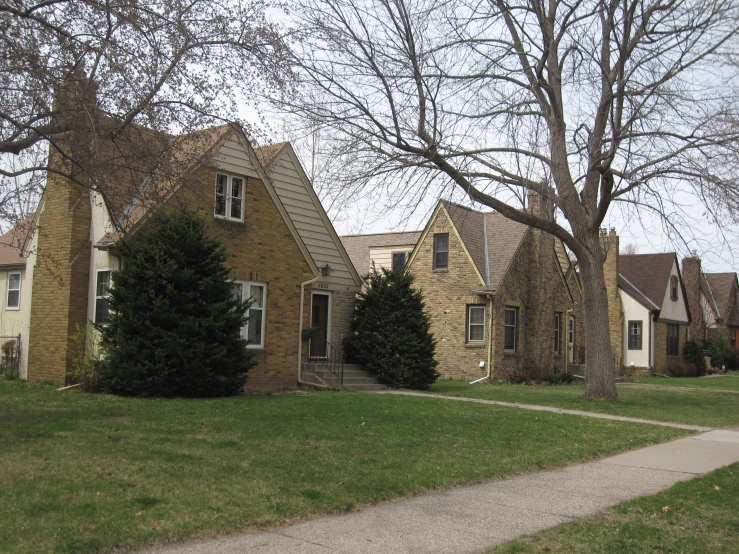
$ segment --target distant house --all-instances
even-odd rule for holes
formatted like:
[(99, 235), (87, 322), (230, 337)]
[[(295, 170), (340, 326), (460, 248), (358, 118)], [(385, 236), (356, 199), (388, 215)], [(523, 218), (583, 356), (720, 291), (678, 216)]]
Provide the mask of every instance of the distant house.
[(620, 255), (618, 262), (618, 283), (621, 302), (622, 336), (623, 345), (622, 366), (644, 372), (651, 369), (662, 372), (671, 363), (681, 359), (691, 320), (689, 305), (676, 253)]
[[(578, 279), (562, 244), (552, 236), (507, 219), (498, 213), (477, 211), (446, 201), (440, 201), (422, 232), (350, 236), (341, 238), (360, 274), (367, 274), (373, 261), (377, 267), (400, 268), (403, 254), (410, 251), (406, 266), (415, 275), (416, 284), (423, 292), (437, 344), (438, 369), (443, 377), (474, 380), (490, 375), (501, 379), (513, 370), (526, 370), (538, 375), (552, 373), (556, 367), (562, 370), (583, 361), (581, 292)], [(540, 209), (534, 198), (529, 209)]]
[[(155, 210), (184, 207), (201, 212), (230, 255), (228, 262), (235, 285), (243, 297), (254, 300), (243, 333), (259, 364), (249, 373), (249, 388), (271, 389), (297, 385), (303, 362), (327, 356), (328, 343), (340, 344), (352, 321), (355, 295), (362, 283), (289, 143), (254, 149), (237, 125), (224, 125), (188, 135), (169, 137), (138, 127), (112, 145), (102, 135), (95, 138), (98, 151), (112, 153), (94, 187), (81, 186), (51, 172), (33, 221), (4, 235), (0, 252), (0, 275), (6, 296), (0, 318), (0, 335), (22, 336), (21, 376), (33, 381), (49, 381), (62, 385), (72, 360), (68, 336), (88, 321), (104, 326), (108, 313), (108, 297), (113, 273), (121, 266), (115, 244), (123, 233), (136, 233)], [(164, 146), (164, 151), (149, 165), (145, 164), (148, 140)], [(312, 339), (310, 350), (301, 333), (302, 328), (317, 327), (322, 340)], [(51, 152), (50, 166), (65, 163), (59, 154)]]
[(704, 273), (701, 269), (701, 260), (696, 257), (683, 258), (683, 273), (685, 278), (686, 290), (693, 318), (690, 329), (690, 335), (693, 340), (702, 341), (712, 337), (721, 327), (726, 329), (731, 343), (735, 348), (739, 348), (739, 285), (736, 273)]
[(373, 265), (378, 269), (386, 268), (392, 270), (402, 269), (406, 263), (421, 234), (421, 230), (406, 232), (384, 233), (360, 235), (345, 235), (340, 238), (358, 273), (364, 278), (369, 274)]

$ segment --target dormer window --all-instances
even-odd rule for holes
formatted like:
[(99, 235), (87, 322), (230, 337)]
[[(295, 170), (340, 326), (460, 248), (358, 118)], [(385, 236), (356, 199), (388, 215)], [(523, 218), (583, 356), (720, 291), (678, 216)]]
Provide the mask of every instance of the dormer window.
[(671, 276), (670, 281), (670, 299), (674, 301), (678, 300), (678, 278), (675, 276)]
[(215, 217), (238, 221), (243, 221), (244, 205), (244, 178), (218, 173), (216, 177), (215, 204), (214, 213)]

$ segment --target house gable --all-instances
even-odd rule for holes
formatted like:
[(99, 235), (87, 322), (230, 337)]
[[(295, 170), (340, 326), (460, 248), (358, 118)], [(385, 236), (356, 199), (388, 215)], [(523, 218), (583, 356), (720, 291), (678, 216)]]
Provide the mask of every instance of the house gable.
[(321, 281), (337, 287), (350, 288), (358, 291), (362, 283), (361, 279), (347, 253), (300, 163), (294, 150), (290, 144), (286, 143), (273, 154), (266, 167), (266, 172), (275, 190), (316, 265), (321, 267), (327, 264), (332, 268), (331, 276), (322, 276)]
[[(685, 291), (682, 281), (682, 277), (679, 268), (678, 262), (675, 256), (666, 285), (661, 305), (659, 316), (659, 320), (674, 323), (678, 323), (686, 325), (690, 323), (690, 319)], [(677, 297), (674, 301), (671, 297), (671, 281), (673, 278), (677, 279)]]

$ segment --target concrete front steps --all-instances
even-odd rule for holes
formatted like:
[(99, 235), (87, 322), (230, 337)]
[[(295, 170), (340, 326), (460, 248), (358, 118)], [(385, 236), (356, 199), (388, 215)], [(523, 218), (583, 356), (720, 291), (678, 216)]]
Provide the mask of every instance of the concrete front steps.
[(360, 366), (355, 364), (344, 364), (344, 378), (342, 386), (339, 378), (326, 367), (319, 363), (310, 362), (303, 365), (302, 381), (307, 384), (312, 384), (320, 386), (325, 386), (346, 391), (372, 391), (385, 390), (386, 386), (380, 383)]

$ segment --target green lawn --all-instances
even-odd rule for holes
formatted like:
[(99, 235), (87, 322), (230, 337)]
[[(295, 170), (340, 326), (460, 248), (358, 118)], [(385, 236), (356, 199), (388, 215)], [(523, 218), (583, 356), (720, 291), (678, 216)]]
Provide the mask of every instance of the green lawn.
[(666, 386), (681, 387), (695, 387), (722, 390), (730, 390), (739, 392), (739, 375), (732, 373), (727, 375), (696, 378), (673, 378), (651, 377), (644, 377), (635, 379), (635, 383)]
[(301, 396), (263, 396), (205, 400), (146, 400), (56, 391), (51, 387), (0, 380), (0, 553), (93, 552), (278, 524), (295, 517), (350, 510), (359, 505), (433, 489), (506, 476), (599, 457), (686, 435), (677, 429), (596, 420), (465, 403), (437, 402), (415, 397), (322, 392)]
[(732, 394), (707, 390), (687, 390), (683, 388), (618, 386), (618, 400), (597, 400), (584, 398), (584, 386), (580, 383), (569, 385), (536, 385), (482, 384), (470, 385), (464, 381), (444, 380), (432, 386), (430, 393), (550, 406), (656, 420), (710, 426), (728, 426), (739, 425), (739, 396)]
[(532, 536), (512, 541), (491, 550), (488, 554), (531, 554), (544, 552), (567, 554), (636, 554), (650, 553), (733, 554), (739, 552), (739, 464), (735, 464), (702, 477), (680, 483), (659, 494), (626, 502), (586, 519), (558, 526)]

